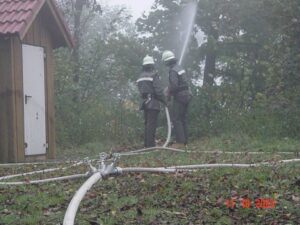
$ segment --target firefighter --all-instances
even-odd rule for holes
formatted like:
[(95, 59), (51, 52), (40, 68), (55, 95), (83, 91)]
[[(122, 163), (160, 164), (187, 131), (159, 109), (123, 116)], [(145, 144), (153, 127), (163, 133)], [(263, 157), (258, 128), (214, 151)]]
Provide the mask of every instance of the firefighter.
[(167, 67), (169, 67), (169, 84), (165, 92), (165, 93), (168, 98), (173, 97), (172, 111), (171, 116), (172, 114), (172, 120), (174, 127), (176, 139), (176, 144), (172, 147), (178, 148), (183, 147), (187, 144), (188, 140), (187, 125), (187, 112), (189, 103), (192, 97), (186, 72), (181, 66), (177, 64), (177, 59), (172, 51), (164, 51), (162, 55), (162, 60)]
[(147, 55), (143, 60), (142, 72), (137, 82), (137, 83), (141, 98), (140, 109), (144, 111), (144, 122), (145, 126), (144, 137), (144, 147), (155, 147), (155, 135), (157, 124), (158, 117), (162, 104), (166, 104), (165, 98), (162, 87), (160, 77), (155, 69), (154, 62), (153, 58)]

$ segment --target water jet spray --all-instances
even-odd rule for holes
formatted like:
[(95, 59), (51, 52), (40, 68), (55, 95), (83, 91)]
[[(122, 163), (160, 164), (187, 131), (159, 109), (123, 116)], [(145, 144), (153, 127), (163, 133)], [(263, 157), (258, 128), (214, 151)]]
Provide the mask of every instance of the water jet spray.
[(187, 26), (186, 35), (184, 39), (184, 43), (182, 48), (179, 60), (179, 62), (177, 63), (181, 64), (185, 55), (190, 39), (193, 28), (197, 10), (197, 3), (195, 2), (189, 2), (184, 9), (182, 14), (182, 18), (186, 18), (187, 20), (182, 23), (184, 24), (182, 25)]

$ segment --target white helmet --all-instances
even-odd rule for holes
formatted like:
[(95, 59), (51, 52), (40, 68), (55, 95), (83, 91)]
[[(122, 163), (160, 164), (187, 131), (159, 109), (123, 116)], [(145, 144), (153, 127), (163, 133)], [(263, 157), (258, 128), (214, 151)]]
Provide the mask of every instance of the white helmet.
[(142, 66), (143, 64), (143, 66), (146, 65), (152, 65), (150, 64), (154, 65), (155, 64), (154, 61), (153, 57), (146, 55), (146, 57), (144, 57), (143, 62)]
[(171, 51), (167, 50), (163, 52), (162, 57), (162, 61), (166, 62), (172, 59), (175, 59), (175, 54)]

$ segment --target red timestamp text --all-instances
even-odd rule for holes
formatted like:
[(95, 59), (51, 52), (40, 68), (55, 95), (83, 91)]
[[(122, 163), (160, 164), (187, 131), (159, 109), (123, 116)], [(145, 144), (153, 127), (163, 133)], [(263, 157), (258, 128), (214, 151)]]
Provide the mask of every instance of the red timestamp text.
[[(255, 202), (255, 207), (258, 209), (268, 209), (275, 208), (276, 203), (275, 199), (268, 199), (258, 198), (260, 199), (255, 199), (254, 204)], [(240, 206), (243, 208), (250, 208), (251, 206), (251, 200), (248, 198), (244, 198), (240, 199)], [(227, 208), (231, 208), (231, 209), (235, 208), (236, 204), (236, 199), (230, 198), (232, 199), (226, 199), (224, 204), (225, 204)]]

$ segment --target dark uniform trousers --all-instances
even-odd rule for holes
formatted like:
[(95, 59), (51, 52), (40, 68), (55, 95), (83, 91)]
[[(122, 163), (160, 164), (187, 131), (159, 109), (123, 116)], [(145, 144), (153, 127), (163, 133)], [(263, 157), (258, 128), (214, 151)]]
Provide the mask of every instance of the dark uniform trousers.
[(187, 121), (187, 115), (188, 107), (189, 103), (183, 103), (176, 100), (174, 100), (172, 110), (172, 119), (174, 127), (175, 134), (177, 143), (187, 144), (188, 140)]
[(154, 147), (155, 145), (155, 134), (157, 125), (157, 121), (159, 113), (159, 110), (147, 109), (145, 109), (144, 112), (145, 129), (144, 136), (144, 146), (147, 147)]

